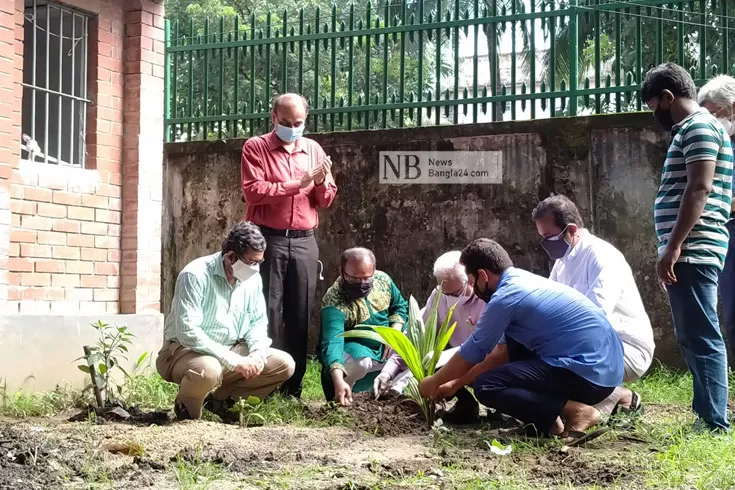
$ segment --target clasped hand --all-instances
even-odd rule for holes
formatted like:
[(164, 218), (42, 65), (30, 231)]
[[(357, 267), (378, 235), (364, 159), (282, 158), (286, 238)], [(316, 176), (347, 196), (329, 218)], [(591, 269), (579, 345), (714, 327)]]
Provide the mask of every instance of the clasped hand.
[(255, 357), (247, 356), (235, 367), (235, 371), (242, 375), (244, 379), (250, 379), (257, 376), (261, 374), (264, 368), (264, 364), (263, 360), (259, 357)]
[(321, 163), (321, 164), (303, 174), (300, 180), (300, 187), (303, 188), (308, 187), (312, 182), (317, 185), (321, 185), (325, 181), (326, 177), (330, 172), (331, 166), (332, 164), (331, 159), (328, 155)]

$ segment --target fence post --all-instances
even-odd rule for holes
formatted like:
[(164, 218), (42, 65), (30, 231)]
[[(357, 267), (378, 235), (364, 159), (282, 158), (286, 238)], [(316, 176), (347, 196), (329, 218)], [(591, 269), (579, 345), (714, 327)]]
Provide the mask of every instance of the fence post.
[(579, 0), (569, 0), (569, 7), (570, 17), (569, 28), (570, 32), (569, 45), (569, 116), (576, 116), (578, 108), (578, 80), (579, 44), (578, 19), (579, 13), (578, 4)]
[(165, 93), (165, 118), (163, 126), (164, 128), (164, 142), (171, 142), (172, 138), (169, 129), (169, 120), (171, 117), (171, 54), (169, 50), (171, 43), (171, 24), (169, 19), (165, 19), (165, 24)]

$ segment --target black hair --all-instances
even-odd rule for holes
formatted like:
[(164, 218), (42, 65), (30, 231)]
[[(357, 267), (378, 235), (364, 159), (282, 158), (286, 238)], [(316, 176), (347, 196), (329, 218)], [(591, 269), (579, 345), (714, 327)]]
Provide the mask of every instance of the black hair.
[(341, 260), (340, 265), (342, 271), (349, 260), (362, 260), (369, 259), (374, 267), (376, 263), (375, 256), (373, 252), (367, 248), (359, 247), (354, 247), (344, 251), (341, 256)]
[(264, 252), (266, 248), (266, 241), (258, 226), (251, 222), (247, 221), (242, 221), (234, 226), (228, 234), (223, 243), (222, 248), (223, 256), (232, 250), (238, 257), (243, 257), (246, 251), (249, 249), (259, 252)]
[(682, 67), (674, 63), (668, 62), (655, 67), (648, 71), (641, 86), (640, 92), (641, 100), (646, 103), (655, 98), (660, 96), (663, 90), (669, 90), (675, 97), (679, 97), (696, 100), (697, 94), (697, 88), (690, 74)]
[(513, 263), (506, 250), (499, 244), (493, 240), (485, 238), (480, 238), (473, 241), (463, 249), (460, 258), (460, 263), (465, 266), (466, 273), (476, 276), (480, 269), (486, 269), (494, 274), (499, 275), (510, 267), (513, 267)]
[(563, 195), (555, 195), (546, 198), (538, 204), (532, 213), (532, 219), (536, 221), (543, 218), (548, 215), (552, 215), (556, 226), (561, 229), (563, 229), (572, 223), (580, 227), (584, 227), (583, 220), (576, 205), (570, 199)]

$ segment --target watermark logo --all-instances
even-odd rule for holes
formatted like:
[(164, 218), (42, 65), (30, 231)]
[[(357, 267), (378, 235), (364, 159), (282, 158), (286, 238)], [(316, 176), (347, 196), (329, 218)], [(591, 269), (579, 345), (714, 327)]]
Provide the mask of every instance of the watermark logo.
[(379, 153), (379, 183), (384, 184), (498, 184), (502, 183), (502, 151), (385, 151)]

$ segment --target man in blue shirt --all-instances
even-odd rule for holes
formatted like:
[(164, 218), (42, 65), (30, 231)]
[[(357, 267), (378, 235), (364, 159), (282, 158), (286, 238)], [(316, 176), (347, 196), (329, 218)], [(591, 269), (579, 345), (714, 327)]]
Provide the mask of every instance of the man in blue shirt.
[[(435, 374), (422, 380), (418, 387), (423, 396), (437, 399), (450, 395), (454, 389), (474, 380), (475, 395), (480, 402), (527, 424), (533, 424), (538, 432), (565, 437), (585, 430), (599, 422), (600, 413), (592, 406), (608, 397), (617, 385), (622, 383), (624, 369), (622, 344), (603, 312), (582, 294), (566, 286), (514, 267), (509, 255), (497, 242), (482, 238), (474, 241), (463, 250), (460, 261), (465, 267), (475, 293), (487, 303), (473, 333), (444, 367)], [(508, 363), (486, 371), (486, 359), (504, 335), (506, 340)]]

